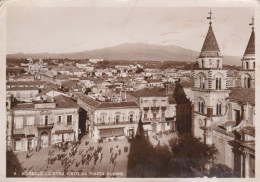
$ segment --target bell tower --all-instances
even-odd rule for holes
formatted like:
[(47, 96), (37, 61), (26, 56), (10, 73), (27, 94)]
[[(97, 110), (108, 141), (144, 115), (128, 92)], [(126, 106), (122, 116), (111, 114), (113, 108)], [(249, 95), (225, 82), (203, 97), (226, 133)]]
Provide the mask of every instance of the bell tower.
[(193, 117), (192, 130), (194, 137), (199, 137), (203, 139), (205, 143), (211, 144), (212, 141), (208, 135), (210, 134), (209, 130), (211, 125), (217, 122), (220, 122), (223, 117), (225, 117), (227, 111), (226, 107), (225, 98), (228, 97), (229, 92), (226, 87), (227, 70), (222, 68), (222, 56), (214, 33), (212, 25), (212, 13), (210, 10), (208, 20), (209, 18), (209, 28), (205, 39), (199, 56), (196, 61), (198, 66), (193, 72), (192, 102), (194, 106)]
[(242, 60), (242, 68), (239, 73), (240, 79), (240, 86), (244, 88), (255, 88), (255, 41), (254, 22), (254, 18), (252, 18), (252, 22), (248, 25), (252, 26), (252, 29), (250, 38), (248, 43), (244, 54), (241, 60)]

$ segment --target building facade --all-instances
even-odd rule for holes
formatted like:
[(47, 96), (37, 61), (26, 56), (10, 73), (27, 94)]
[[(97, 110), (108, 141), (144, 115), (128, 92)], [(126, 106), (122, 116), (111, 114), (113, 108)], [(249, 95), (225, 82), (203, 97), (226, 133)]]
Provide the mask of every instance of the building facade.
[(104, 141), (117, 139), (129, 137), (127, 138), (132, 138), (136, 137), (138, 124), (140, 120), (140, 110), (138, 105), (135, 101), (119, 102), (104, 102), (98, 101), (90, 97), (84, 95), (84, 96), (80, 97), (77, 102), (80, 107), (86, 111), (86, 116), (85, 125), (86, 129), (81, 129), (86, 131), (86, 132), (93, 141)]
[(47, 147), (53, 144), (68, 141), (73, 141), (78, 139), (78, 107), (76, 103), (69, 98), (65, 96), (60, 95), (55, 97), (54, 97), (52, 102), (45, 102), (23, 103), (15, 105), (9, 109), (8, 122), (10, 122), (9, 126), (11, 127), (10, 148), (14, 151), (22, 151), (37, 147)]

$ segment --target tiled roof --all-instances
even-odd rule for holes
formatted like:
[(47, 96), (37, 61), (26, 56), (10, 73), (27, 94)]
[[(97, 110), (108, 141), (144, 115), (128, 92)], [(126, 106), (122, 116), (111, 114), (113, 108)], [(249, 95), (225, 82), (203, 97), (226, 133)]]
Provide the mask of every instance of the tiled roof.
[(85, 95), (79, 98), (79, 99), (89, 105), (97, 109), (112, 108), (131, 107), (139, 107), (137, 103), (135, 101), (121, 102), (100, 102)]
[(215, 56), (219, 56), (220, 54), (220, 49), (219, 49), (217, 41), (215, 36), (211, 25), (210, 24), (208, 32), (203, 45), (200, 55), (200, 57), (204, 57), (211, 56), (209, 57)]
[(43, 81), (9, 81), (5, 84), (8, 85), (43, 85), (47, 82)]
[(147, 80), (148, 83), (152, 83), (163, 82), (161, 80), (155, 79), (151, 79)]
[(38, 92), (39, 88), (37, 87), (11, 87), (13, 88), (8, 88), (5, 90), (10, 91), (19, 91), (32, 90), (37, 90)]
[(76, 102), (74, 102), (71, 98), (61, 95), (59, 95), (57, 96), (54, 97), (55, 104), (56, 102), (56, 107), (59, 108), (68, 108), (75, 107), (79, 107)]
[(244, 134), (247, 134), (253, 136), (255, 136), (255, 127), (251, 126), (246, 126), (244, 127), (239, 131), (246, 133)]
[(227, 132), (225, 128), (219, 126), (215, 127), (212, 129), (220, 133), (230, 136), (235, 138), (235, 134), (232, 132)]
[(140, 90), (133, 92), (128, 92), (132, 95), (138, 97), (165, 97), (167, 96), (165, 90), (161, 88), (156, 88), (157, 87), (153, 88), (144, 88)]
[(96, 108), (116, 108), (121, 107), (119, 108), (124, 107), (139, 107), (137, 103), (134, 101), (128, 101), (126, 102), (117, 102), (119, 103), (115, 102), (103, 102)]
[(249, 54), (255, 54), (255, 33), (253, 28), (252, 31), (248, 44), (246, 49), (244, 55)]
[(97, 101), (96, 100), (91, 98), (91, 97), (84, 95), (80, 97), (79, 96), (79, 100), (80, 100), (93, 107), (96, 107), (101, 103)]
[(62, 86), (66, 88), (69, 88), (74, 86), (79, 82), (75, 80), (68, 80), (70, 81), (65, 81), (61, 83)]
[(243, 103), (241, 104), (246, 104), (248, 102), (254, 105), (255, 103), (255, 89), (253, 88), (230, 88), (231, 91), (228, 98), (229, 99), (232, 101), (237, 101)]
[(17, 104), (12, 108), (15, 110), (19, 110), (23, 109), (34, 108), (35, 107), (33, 103), (19, 103), (21, 104)]
[(58, 75), (56, 79), (62, 79), (60, 80), (64, 79), (68, 79), (70, 77), (67, 75)]
[(56, 89), (49, 88), (44, 90), (43, 91), (36, 95), (37, 96), (41, 96), (47, 94), (49, 92), (53, 91), (65, 94), (65, 93), (60, 90)]
[(188, 88), (193, 87), (193, 83), (188, 81), (183, 81), (185, 82), (180, 82), (180, 85), (184, 88)]

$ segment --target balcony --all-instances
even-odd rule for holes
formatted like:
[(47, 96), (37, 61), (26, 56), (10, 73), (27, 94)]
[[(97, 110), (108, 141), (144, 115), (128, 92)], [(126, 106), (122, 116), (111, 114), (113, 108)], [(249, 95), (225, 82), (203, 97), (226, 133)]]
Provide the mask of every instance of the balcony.
[(168, 108), (166, 106), (162, 106), (161, 109), (162, 110), (164, 111)]
[(52, 124), (38, 124), (37, 127), (39, 129), (52, 129), (54, 125), (54, 123), (50, 123)]
[(153, 106), (155, 107), (151, 107), (151, 110), (153, 111), (157, 111), (161, 108), (157, 107)]
[(137, 121), (119, 121), (121, 122), (116, 122), (102, 123), (94, 123), (94, 126), (110, 126), (119, 125), (132, 124), (136, 124), (139, 122)]
[(163, 120), (163, 118), (146, 118), (142, 119), (142, 122), (159, 122)]
[(148, 110), (149, 112), (149, 107), (143, 107), (143, 110), (147, 112)]

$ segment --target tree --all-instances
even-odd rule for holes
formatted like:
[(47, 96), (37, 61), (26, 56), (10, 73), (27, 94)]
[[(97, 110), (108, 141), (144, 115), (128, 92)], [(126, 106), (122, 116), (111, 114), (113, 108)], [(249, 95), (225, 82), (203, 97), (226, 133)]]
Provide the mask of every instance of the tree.
[(221, 178), (230, 177), (235, 177), (233, 173), (232, 174), (232, 169), (227, 166), (223, 164), (213, 164), (213, 165), (210, 169), (210, 177), (223, 177)]
[(171, 142), (172, 151), (174, 155), (175, 160), (177, 164), (180, 168), (180, 173), (185, 175), (190, 174), (191, 174), (191, 168), (194, 168), (199, 171), (204, 172), (206, 165), (212, 162), (213, 162), (214, 157), (217, 152), (217, 150), (214, 145), (211, 146), (204, 143), (200, 141), (200, 138), (195, 138), (188, 134), (184, 134), (179, 137), (179, 139)]
[(136, 71), (137, 74), (144, 72), (144, 69), (142, 68), (138, 68)]
[(98, 68), (102, 68), (103, 69), (109, 67), (110, 62), (106, 60), (102, 61), (101, 61), (97, 63)]

